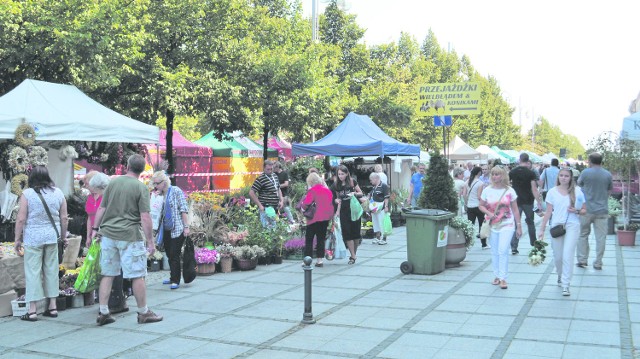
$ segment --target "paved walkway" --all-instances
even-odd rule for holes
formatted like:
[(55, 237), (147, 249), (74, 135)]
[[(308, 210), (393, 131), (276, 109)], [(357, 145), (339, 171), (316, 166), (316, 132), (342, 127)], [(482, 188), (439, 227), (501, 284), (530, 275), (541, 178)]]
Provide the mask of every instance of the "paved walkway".
[[(137, 325), (135, 311), (118, 315), (114, 324), (98, 328), (95, 323), (97, 306), (63, 311), (57, 319), (42, 318), (33, 324), (13, 318), (0, 318), (0, 358), (325, 358), (334, 357), (357, 358), (635, 358), (640, 341), (640, 247), (618, 247), (613, 236), (608, 237), (603, 270), (576, 268), (570, 297), (562, 297), (550, 257), (541, 267), (527, 265), (528, 240), (521, 241), (520, 255), (510, 257), (509, 289), (503, 290), (491, 284), (490, 250), (481, 250), (478, 242), (468, 253), (463, 265), (432, 276), (400, 274), (399, 264), (406, 259), (405, 228), (395, 228), (387, 246), (372, 245), (370, 239), (363, 242), (356, 265), (348, 266), (345, 260), (334, 260), (313, 271), (313, 312), (316, 325), (300, 324), (304, 309), (303, 272), (299, 262), (286, 261), (281, 265), (258, 266), (257, 270), (200, 277), (193, 283), (174, 291), (158, 283), (149, 285), (150, 308), (166, 317), (162, 323)], [(135, 310), (135, 301), (130, 297), (129, 304)]]

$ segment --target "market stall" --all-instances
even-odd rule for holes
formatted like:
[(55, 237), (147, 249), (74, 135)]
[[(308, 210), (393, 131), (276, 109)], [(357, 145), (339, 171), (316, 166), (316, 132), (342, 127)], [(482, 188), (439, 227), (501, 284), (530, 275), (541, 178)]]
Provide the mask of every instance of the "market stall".
[[(191, 174), (199, 174), (210, 173), (212, 166), (212, 160), (213, 150), (209, 147), (199, 145), (189, 141), (182, 136), (179, 132), (174, 130), (173, 135), (174, 165), (175, 184), (183, 190), (188, 192), (211, 189), (211, 177), (198, 175), (193, 177)], [(147, 161), (155, 166), (166, 157), (166, 140), (167, 130), (160, 130), (159, 145), (147, 145), (148, 156)]]
[(228, 191), (232, 189), (238, 189), (246, 186), (244, 175), (249, 172), (248, 150), (232, 137), (221, 140), (217, 139), (212, 131), (193, 143), (211, 148), (213, 156), (212, 160), (213, 184), (213, 190)]

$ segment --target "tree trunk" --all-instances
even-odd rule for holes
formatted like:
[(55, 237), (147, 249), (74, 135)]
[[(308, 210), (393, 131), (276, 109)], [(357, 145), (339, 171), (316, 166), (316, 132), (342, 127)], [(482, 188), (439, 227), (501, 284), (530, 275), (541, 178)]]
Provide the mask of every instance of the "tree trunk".
[(263, 160), (266, 161), (268, 157), (268, 152), (267, 154), (268, 146), (269, 129), (266, 124), (265, 126), (264, 124), (263, 131)]
[[(174, 174), (173, 144), (173, 127), (175, 115), (172, 110), (166, 110), (166, 127), (167, 131), (166, 138), (166, 158), (168, 165), (167, 170), (167, 174)], [(175, 179), (171, 178), (172, 184), (175, 184)]]

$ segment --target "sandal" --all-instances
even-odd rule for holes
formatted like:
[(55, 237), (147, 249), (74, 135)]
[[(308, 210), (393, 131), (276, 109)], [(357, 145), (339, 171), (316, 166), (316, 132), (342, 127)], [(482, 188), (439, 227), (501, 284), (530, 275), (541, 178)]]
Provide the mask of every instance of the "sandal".
[(58, 313), (57, 309), (47, 309), (43, 314), (43, 316), (47, 317), (56, 318), (58, 317)]
[(356, 258), (350, 257), (349, 258), (348, 264), (351, 265), (355, 264)]
[[(27, 313), (21, 316), (20, 317), (21, 320), (34, 322), (38, 320), (37, 318), (37, 314), (34, 312), (30, 312), (32, 313), (27, 312)], [(34, 317), (32, 317), (30, 316), (34, 315)]]
[(492, 285), (499, 285), (500, 283), (500, 282), (499, 278), (495, 278), (492, 282)]
[(506, 289), (508, 288), (507, 284), (505, 280), (501, 280), (500, 283), (500, 288), (502, 289)]

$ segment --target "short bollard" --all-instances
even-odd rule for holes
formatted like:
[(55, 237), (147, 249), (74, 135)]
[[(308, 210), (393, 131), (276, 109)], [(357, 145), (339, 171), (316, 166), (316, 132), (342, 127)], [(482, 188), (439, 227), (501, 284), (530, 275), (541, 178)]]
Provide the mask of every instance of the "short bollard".
[(304, 272), (304, 312), (302, 322), (304, 324), (314, 324), (316, 319), (313, 319), (312, 308), (312, 266), (311, 268), (312, 259), (310, 256), (306, 256), (303, 260), (304, 264), (303, 268)]

